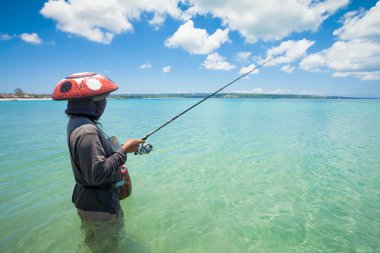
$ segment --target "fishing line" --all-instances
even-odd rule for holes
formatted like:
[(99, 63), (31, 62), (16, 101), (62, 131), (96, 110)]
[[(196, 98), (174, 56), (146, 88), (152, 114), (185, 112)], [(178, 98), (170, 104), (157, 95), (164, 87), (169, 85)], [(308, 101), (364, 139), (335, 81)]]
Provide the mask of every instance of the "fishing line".
[[(272, 58), (257, 66), (245, 73), (219, 89), (193, 105), (179, 114), (174, 117), (160, 126), (143, 137), (142, 140), (146, 141), (149, 137), (163, 128), (174, 121), (178, 118), (186, 113), (203, 102), (210, 98), (221, 91), (249, 74), (255, 70), (259, 69), (262, 66), (273, 60), (273, 58)], [(148, 154), (153, 148), (154, 147), (150, 144), (146, 143), (146, 144), (141, 145), (139, 149), (135, 154)]]

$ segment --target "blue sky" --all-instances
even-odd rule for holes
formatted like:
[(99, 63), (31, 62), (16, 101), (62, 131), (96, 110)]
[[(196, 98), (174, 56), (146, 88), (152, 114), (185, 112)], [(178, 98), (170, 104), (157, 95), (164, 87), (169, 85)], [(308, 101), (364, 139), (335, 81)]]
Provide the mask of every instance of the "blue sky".
[(255, 73), (228, 88), (228, 92), (330, 95), (380, 97), (380, 1), (368, 0), (332, 0), (328, 1), (286, 0), (256, 0), (180, 0), (133, 1), (121, 0), (97, 1), (73, 0), (69, 1), (27, 0), (0, 0), (0, 92), (11, 93), (16, 87), (31, 93), (51, 93), (58, 81), (69, 74), (89, 71), (107, 75), (119, 85), (118, 93), (166, 93), (189, 92), (212, 92), (266, 59), (275, 58), (272, 62)]

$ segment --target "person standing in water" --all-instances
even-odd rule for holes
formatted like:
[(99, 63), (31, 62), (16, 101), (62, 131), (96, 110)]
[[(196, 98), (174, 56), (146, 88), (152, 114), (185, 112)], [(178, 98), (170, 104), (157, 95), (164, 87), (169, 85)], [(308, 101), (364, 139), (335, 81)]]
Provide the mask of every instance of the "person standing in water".
[[(87, 223), (87, 226), (93, 222), (106, 222), (111, 225), (117, 221), (122, 221), (123, 213), (119, 201), (120, 188), (116, 184), (120, 186), (121, 178), (121, 168), (127, 160), (127, 153), (134, 153), (144, 141), (136, 139), (131, 139), (120, 145), (115, 137), (108, 137), (99, 126), (97, 122), (105, 110), (107, 102), (106, 98), (108, 94), (118, 89), (118, 86), (105, 76), (94, 73), (86, 72), (71, 75), (59, 82), (54, 91), (53, 96), (53, 100), (68, 100), (67, 108), (65, 112), (69, 117), (69, 121), (67, 127), (67, 138), (72, 168), (76, 184), (73, 191), (72, 200), (83, 223)], [(87, 230), (87, 236), (96, 237), (93, 230), (93, 235), (89, 235)]]

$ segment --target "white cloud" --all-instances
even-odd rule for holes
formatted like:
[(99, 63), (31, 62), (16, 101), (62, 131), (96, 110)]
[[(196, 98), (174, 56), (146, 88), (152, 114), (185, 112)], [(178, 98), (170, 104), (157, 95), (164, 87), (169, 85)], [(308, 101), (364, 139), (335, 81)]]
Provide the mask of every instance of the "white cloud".
[(288, 64), (305, 56), (308, 48), (312, 46), (316, 42), (305, 39), (303, 39), (298, 41), (290, 40), (282, 42), (279, 46), (271, 48), (272, 49), (267, 50), (265, 59), (258, 59), (261, 63), (269, 60), (270, 59), (274, 59), (268, 63), (267, 66), (272, 66), (280, 64)]
[(333, 32), (342, 40), (336, 42), (329, 48), (310, 55), (301, 61), (300, 66), (303, 69), (309, 71), (319, 71), (323, 69), (333, 70), (333, 77), (347, 77), (352, 76), (364, 80), (376, 80), (380, 79), (380, 21), (380, 2), (368, 11), (363, 13), (351, 12), (345, 15), (345, 20), (342, 27)]
[(236, 90), (232, 91), (232, 93), (236, 93), (249, 94), (263, 94), (265, 93), (264, 89), (260, 88), (255, 88), (251, 90)]
[(163, 67), (162, 71), (165, 73), (169, 73), (171, 70), (171, 66), (169, 65), (164, 67)]
[(249, 62), (249, 58), (251, 54), (250, 52), (244, 51), (243, 52), (239, 52), (236, 54), (237, 60), (237, 61), (242, 62)]
[(222, 56), (217, 53), (211, 53), (213, 54), (209, 54), (206, 59), (202, 65), (205, 69), (214, 70), (230, 70), (236, 67), (225, 61), (225, 57)]
[(33, 33), (29, 34), (28, 33), (24, 33), (20, 35), (20, 37), (23, 41), (33, 44), (41, 44), (42, 42), (41, 38), (39, 37), (37, 33)]
[(310, 95), (323, 96), (324, 94), (323, 92), (317, 91), (307, 91), (303, 90), (303, 91), (298, 92), (295, 94), (302, 95)]
[(346, 42), (340, 41), (335, 43), (331, 48), (326, 51), (325, 55), (325, 59), (327, 59), (327, 66), (331, 69), (338, 71), (361, 71), (365, 70), (369, 71), (374, 70), (380, 70), (380, 44), (375, 42), (369, 41), (354, 40)]
[(255, 88), (251, 90), (236, 90), (231, 93), (235, 93), (250, 94), (293, 94), (295, 93), (291, 90), (276, 89), (274, 90), (266, 90), (262, 88), (258, 87), (260, 88)]
[(152, 64), (148, 61), (147, 60), (144, 64), (140, 65), (140, 69), (148, 69), (152, 68)]
[(155, 13), (153, 18), (147, 22), (151, 25), (157, 30), (161, 27), (165, 20), (165, 18), (163, 16), (156, 13)]
[[(242, 67), (239, 71), (239, 75), (240, 74), (242, 75), (247, 73), (256, 67), (254, 64), (252, 64), (246, 67)], [(249, 74), (257, 74), (259, 73), (259, 69), (256, 69), (254, 70)], [(248, 75), (247, 78), (249, 77)]]
[(372, 8), (367, 12), (350, 12), (345, 15), (344, 25), (340, 29), (335, 30), (333, 34), (339, 36), (340, 39), (344, 40), (367, 39), (375, 39), (380, 40), (380, 10), (379, 12), (380, 4), (380, 0), (376, 5), (376, 6)]
[(363, 80), (370, 80), (379, 79), (380, 63), (380, 44), (372, 41), (355, 40), (346, 42), (342, 41), (335, 42), (331, 48), (322, 51), (318, 53), (311, 54), (301, 61), (300, 66), (303, 69), (309, 71), (319, 71), (323, 68), (327, 68), (335, 72), (334, 77), (342, 77), (353, 76)]
[(262, 88), (258, 87), (260, 88), (256, 88), (249, 90), (238, 90), (232, 91), (232, 93), (251, 94), (268, 94), (283, 95), (287, 94), (298, 95), (319, 95), (319, 96), (323, 95), (323, 93), (318, 91), (297, 91), (280, 89), (266, 90)]
[(312, 31), (316, 31), (324, 20), (349, 3), (349, 0), (331, 0), (325, 1), (315, 0), (289, 0), (285, 1), (281, 0), (221, 0), (217, 1), (203, 0), (191, 0), (192, 6), (187, 11), (185, 16), (190, 17), (194, 16), (198, 14), (203, 15), (210, 13), (213, 17), (217, 17), (221, 19), (224, 25), (228, 26), (231, 30), (238, 31), (245, 39), (249, 43), (253, 43), (259, 40), (279, 40), (295, 32)]
[[(59, 30), (80, 36), (96, 42), (106, 44), (110, 43), (115, 35), (133, 31), (132, 21), (139, 21), (144, 14), (152, 14), (154, 18), (145, 20), (157, 29), (162, 25), (168, 16), (180, 20), (188, 20), (197, 15), (208, 15), (220, 19), (225, 27), (240, 33), (247, 43), (253, 43), (259, 40), (278, 40), (290, 35), (295, 32), (312, 31), (317, 30), (323, 21), (341, 8), (347, 5), (350, 0), (268, 0), (264, 1), (258, 0), (221, 0), (217, 1), (203, 0), (141, 0), (137, 1), (127, 0), (88, 1), (78, 0), (48, 0), (40, 11), (43, 16), (55, 20)], [(179, 6), (190, 6), (186, 10), (182, 11)]]
[(362, 80), (379, 80), (380, 78), (380, 71), (373, 71), (363, 72), (357, 71), (355, 72), (335, 72), (333, 75), (333, 77), (347, 77), (352, 76), (358, 78)]
[(293, 73), (293, 72), (295, 69), (295, 67), (290, 65), (283, 65), (285, 66), (281, 67), (281, 70), (287, 73)]
[(323, 57), (324, 53), (323, 50), (321, 53), (317, 53), (311, 54), (304, 58), (300, 63), (300, 67), (305, 70), (312, 72), (319, 72), (321, 71), (320, 67), (324, 66), (326, 62), (324, 56)]
[(13, 37), (13, 36), (6, 34), (0, 34), (0, 40), (4, 40), (3, 41), (12, 39)]
[(57, 20), (57, 29), (83, 37), (95, 42), (107, 44), (111, 42), (115, 34), (132, 31), (133, 27), (131, 21), (140, 19), (142, 13), (146, 12), (154, 14), (154, 18), (148, 22), (155, 27), (163, 23), (162, 18), (165, 14), (176, 18), (180, 18), (181, 12), (178, 8), (178, 4), (177, 0), (160, 0), (152, 1), (148, 0), (130, 1), (119, 0), (95, 1), (71, 0), (67, 1), (63, 0), (48, 0), (40, 11), (43, 16)]
[(229, 29), (222, 30), (218, 28), (213, 35), (209, 35), (205, 29), (195, 28), (192, 20), (188, 20), (187, 22), (180, 26), (176, 32), (169, 38), (165, 41), (165, 45), (170, 48), (176, 48), (180, 47), (192, 54), (208, 54), (219, 48), (222, 44), (229, 41), (228, 37)]

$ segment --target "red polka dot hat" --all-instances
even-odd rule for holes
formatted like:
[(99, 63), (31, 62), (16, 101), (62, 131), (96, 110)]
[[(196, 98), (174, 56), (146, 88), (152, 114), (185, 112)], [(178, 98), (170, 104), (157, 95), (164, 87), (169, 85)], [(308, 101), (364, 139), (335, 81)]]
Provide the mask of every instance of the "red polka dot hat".
[(90, 72), (79, 73), (73, 74), (60, 81), (54, 90), (53, 95), (53, 100), (58, 100), (77, 99), (94, 97), (99, 96), (110, 93), (118, 89), (118, 87), (115, 83), (105, 76), (98, 74)]

